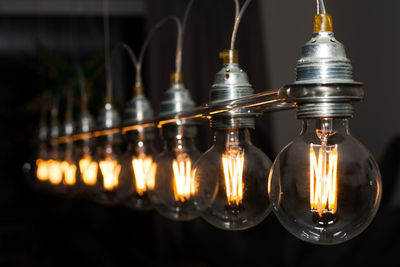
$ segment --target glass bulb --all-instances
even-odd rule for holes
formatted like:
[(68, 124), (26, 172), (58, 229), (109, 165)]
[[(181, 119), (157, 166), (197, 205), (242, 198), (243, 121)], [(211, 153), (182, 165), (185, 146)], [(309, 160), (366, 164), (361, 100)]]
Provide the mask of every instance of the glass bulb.
[(38, 157), (36, 160), (36, 177), (39, 181), (44, 182), (49, 180), (49, 175), (50, 177), (49, 170), (49, 160), (47, 150), (47, 146), (46, 142), (40, 142), (39, 149)]
[(175, 138), (166, 138), (164, 150), (157, 159), (155, 185), (152, 195), (152, 200), (158, 212), (170, 219), (179, 220), (189, 220), (198, 217), (198, 213), (194, 204), (194, 197), (197, 193), (197, 186), (194, 182), (193, 169), (194, 162), (199, 158), (201, 154), (195, 147), (193, 138), (184, 137), (178, 134)]
[(378, 208), (381, 197), (381, 179), (378, 167), (372, 156), (363, 145), (350, 135), (348, 128), (348, 119), (320, 118), (322, 119), (304, 120), (302, 133), (280, 152), (274, 163), (269, 180), (269, 192), (273, 205), (273, 210), (286, 229), (300, 239), (313, 243), (322, 244), (337, 244), (348, 240), (356, 236), (364, 230), (372, 220)]
[(79, 183), (79, 193), (83, 195), (89, 195), (89, 196), (95, 192), (97, 180), (98, 172), (98, 164), (95, 160), (93, 155), (94, 138), (85, 138), (74, 142), (74, 161), (77, 166), (77, 180)]
[[(118, 134), (111, 134), (109, 135), (99, 137), (96, 155), (96, 159), (98, 167), (95, 189), (95, 200), (102, 204), (109, 205), (113, 205), (119, 203), (127, 197), (129, 191), (129, 187), (126, 182), (122, 180), (120, 175), (122, 166), (121, 163), (121, 149), (120, 145), (122, 137)], [(95, 169), (95, 164), (89, 163), (90, 170), (86, 169), (89, 174), (93, 174)], [(81, 162), (83, 168), (84, 162)]]
[(155, 186), (155, 180), (156, 164), (154, 160), (157, 153), (152, 140), (137, 140), (135, 141), (131, 140), (128, 146), (128, 150), (124, 156), (122, 173), (123, 179), (130, 182), (130, 187), (131, 189), (129, 197), (123, 203), (129, 208), (147, 210), (153, 207), (149, 197), (149, 192), (153, 190)]
[(48, 174), (49, 180), (52, 185), (56, 186), (62, 183), (63, 177), (63, 173), (61, 167), (61, 161), (60, 163), (61, 154), (59, 150), (59, 146), (60, 145), (52, 143), (54, 144), (51, 144), (51, 148), (49, 158), (51, 158), (47, 161), (48, 167)]
[(202, 211), (201, 216), (207, 221), (213, 225), (220, 228), (230, 230), (240, 230), (249, 228), (261, 222), (271, 212), (271, 206), (267, 190), (268, 173), (269, 173), (272, 163), (268, 157), (259, 149), (254, 146), (250, 140), (250, 133), (248, 129), (230, 129), (228, 130), (216, 130), (214, 137), (214, 144), (208, 151), (203, 154), (196, 164), (195, 171), (196, 182), (199, 186), (198, 188), (199, 192), (196, 196), (196, 205)]
[(78, 168), (77, 167), (78, 163), (75, 160), (73, 152), (74, 152), (74, 147), (72, 139), (71, 139), (61, 145), (61, 149), (62, 153), (60, 162), (59, 163), (59, 168), (61, 169), (62, 177), (62, 183), (59, 184), (58, 188), (59, 192), (64, 194), (67, 196), (74, 196), (79, 192), (79, 188), (77, 180), (77, 172)]

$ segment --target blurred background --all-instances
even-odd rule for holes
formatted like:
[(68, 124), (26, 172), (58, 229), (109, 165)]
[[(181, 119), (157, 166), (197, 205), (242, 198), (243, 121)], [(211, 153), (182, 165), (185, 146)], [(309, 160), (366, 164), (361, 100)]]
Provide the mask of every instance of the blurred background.
[[(327, 11), (333, 15), (336, 38), (344, 44), (354, 69), (354, 79), (365, 83), (366, 97), (364, 103), (356, 104), (355, 118), (350, 121), (350, 130), (374, 155), (380, 166), (383, 178), (383, 198), (377, 216), (364, 233), (345, 244), (328, 247), (311, 245), (298, 240), (286, 231), (272, 214), (256, 227), (242, 232), (227, 232), (212, 227), (200, 219), (184, 223), (170, 221), (153, 212), (136, 212), (123, 206), (105, 207), (83, 198), (67, 199), (35, 190), (22, 170), (25, 163), (32, 162), (36, 156), (38, 127), (41, 107), (46, 104), (46, 94), (65, 95), (65, 85), (77, 80), (76, 65), (80, 65), (89, 84), (89, 102), (91, 112), (96, 115), (105, 94), (103, 12), (103, 0), (0, 0), (0, 115), (2, 126), (0, 145), (2, 174), (0, 178), (0, 266), (154, 266), (311, 266), (334, 266), (347, 264), (362, 265), (397, 266), (400, 246), (400, 234), (397, 230), (400, 220), (400, 126), (398, 104), (400, 97), (399, 66), (399, 38), (396, 32), (400, 25), (397, 17), (400, 6), (398, 2), (360, 0), (346, 1), (326, 1)], [(310, 39), (313, 15), (316, 9), (314, 0), (253, 0), (246, 13), (240, 26), (237, 43), (241, 66), (248, 74), (256, 92), (275, 89), (294, 80), (294, 67), (303, 44)], [(186, 85), (198, 105), (206, 103), (214, 75), (222, 66), (217, 54), (229, 46), (233, 23), (234, 5), (232, 0), (199, 0), (194, 3), (187, 25), (183, 54), (183, 72)], [(131, 45), (137, 55), (150, 27), (168, 14), (182, 17), (188, 0), (111, 0), (110, 7), (111, 48), (121, 41)], [(164, 92), (169, 86), (169, 73), (174, 71), (176, 29), (172, 24), (162, 28), (155, 36), (146, 55), (143, 72), (146, 94), (157, 113)], [(300, 132), (301, 122), (296, 120), (294, 110), (263, 115), (257, 122), (257, 130), (253, 133), (254, 141), (271, 159)], [(115, 101), (120, 111), (131, 97), (134, 80), (134, 70), (125, 51), (115, 49), (111, 60)], [(200, 150), (205, 151), (211, 144), (212, 134), (207, 125), (202, 125), (196, 142)], [(77, 105), (80, 99), (76, 90)]]

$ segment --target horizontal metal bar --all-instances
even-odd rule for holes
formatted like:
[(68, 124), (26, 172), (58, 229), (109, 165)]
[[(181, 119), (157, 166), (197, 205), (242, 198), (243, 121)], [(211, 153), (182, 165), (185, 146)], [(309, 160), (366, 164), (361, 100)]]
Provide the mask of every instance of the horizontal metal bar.
[(164, 125), (181, 121), (197, 119), (197, 120), (208, 119), (215, 115), (234, 110), (246, 108), (250, 108), (253, 109), (255, 114), (260, 115), (264, 113), (290, 109), (296, 108), (293, 103), (286, 103), (284, 98), (278, 96), (279, 90), (267, 91), (249, 96), (226, 101), (222, 101), (217, 103), (209, 104), (180, 112), (159, 117), (155, 117), (141, 121), (142, 122), (136, 124), (122, 125), (115, 128), (101, 129), (88, 133), (80, 133), (72, 135), (72, 138), (68, 136), (64, 136), (57, 138), (57, 142), (62, 143), (72, 140), (79, 140), (111, 134), (120, 133), (126, 134), (124, 133), (131, 131), (149, 127), (157, 127), (161, 128)]

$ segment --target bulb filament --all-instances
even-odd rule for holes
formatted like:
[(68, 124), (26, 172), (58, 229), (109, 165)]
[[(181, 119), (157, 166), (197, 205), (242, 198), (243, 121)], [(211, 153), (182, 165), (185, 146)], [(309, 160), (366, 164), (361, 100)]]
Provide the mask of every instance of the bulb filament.
[(100, 169), (103, 177), (103, 183), (104, 189), (108, 190), (112, 190), (119, 185), (119, 175), (121, 170), (121, 166), (116, 160), (109, 157), (99, 162)]
[(244, 157), (244, 153), (237, 148), (233, 148), (228, 150), (223, 154), (222, 158), (222, 162), (225, 180), (226, 191), (227, 199), (230, 206), (231, 204), (240, 205), (243, 198), (243, 177)]
[(48, 161), (41, 158), (40, 158), (36, 160), (37, 170), (37, 178), (41, 181), (45, 181), (49, 179), (49, 165)]
[(65, 185), (74, 185), (76, 182), (76, 172), (77, 168), (75, 164), (71, 164), (66, 161), (62, 161), (64, 162), (60, 163), (60, 167), (63, 174), (64, 179), (63, 181)]
[(89, 155), (85, 155), (79, 162), (79, 167), (83, 182), (88, 185), (92, 185), (96, 184), (97, 178), (98, 166), (96, 162), (92, 161), (91, 157)]
[(173, 164), (172, 164), (174, 176), (174, 192), (175, 200), (183, 202), (186, 200), (192, 195), (196, 193), (196, 189), (194, 181), (194, 176), (191, 167), (191, 159), (187, 154), (183, 153), (179, 153), (176, 160), (173, 160)]
[[(311, 144), (310, 149), (310, 203), (312, 212), (318, 213), (319, 217), (321, 217), (327, 213), (335, 214), (337, 210), (337, 176), (338, 154), (337, 145), (327, 146), (326, 142), (322, 142), (322, 145)], [(318, 157), (316, 154), (315, 149), (318, 149)]]
[(148, 189), (153, 190), (155, 185), (155, 180), (156, 164), (153, 162), (151, 157), (144, 155), (146, 154), (142, 154), (137, 157), (132, 158), (132, 165), (135, 177), (136, 190), (139, 195), (143, 195), (146, 190)]
[(60, 163), (59, 161), (50, 159), (48, 162), (49, 179), (52, 184), (57, 185), (55, 184), (59, 184), (62, 182), (63, 174)]

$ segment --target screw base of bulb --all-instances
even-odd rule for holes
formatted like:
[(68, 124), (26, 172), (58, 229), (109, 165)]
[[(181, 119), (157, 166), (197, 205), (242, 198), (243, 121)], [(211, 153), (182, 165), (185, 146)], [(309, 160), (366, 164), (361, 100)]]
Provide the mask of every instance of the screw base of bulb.
[(235, 117), (223, 116), (220, 116), (216, 117), (212, 117), (211, 122), (210, 120), (211, 128), (216, 129), (241, 129), (245, 128), (250, 129), (254, 129), (255, 127), (255, 121), (254, 117)]
[(326, 102), (320, 103), (310, 103), (300, 104), (297, 108), (297, 118), (300, 119), (318, 118), (347, 117), (353, 117), (354, 111), (352, 104), (348, 102), (346, 103), (340, 103), (332, 102), (334, 103)]

